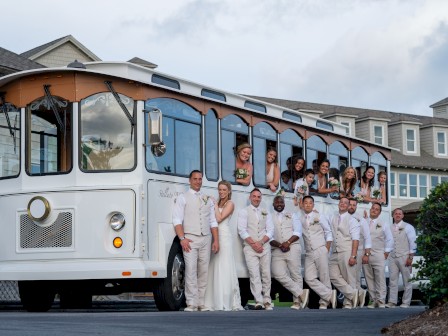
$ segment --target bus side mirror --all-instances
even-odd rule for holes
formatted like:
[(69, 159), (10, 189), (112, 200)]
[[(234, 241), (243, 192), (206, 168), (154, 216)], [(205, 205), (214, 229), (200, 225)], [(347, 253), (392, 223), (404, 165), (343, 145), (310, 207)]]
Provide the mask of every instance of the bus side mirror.
[(162, 113), (158, 108), (153, 108), (150, 110), (143, 110), (148, 113), (148, 123), (147, 128), (148, 126), (149, 145), (151, 145), (151, 150), (152, 154), (156, 157), (163, 156), (166, 151), (166, 146), (162, 140)]

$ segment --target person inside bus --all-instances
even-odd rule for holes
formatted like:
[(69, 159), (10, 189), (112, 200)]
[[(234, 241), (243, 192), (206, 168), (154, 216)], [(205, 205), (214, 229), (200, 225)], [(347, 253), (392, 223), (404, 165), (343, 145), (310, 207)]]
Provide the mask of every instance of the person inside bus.
[(354, 192), (356, 185), (357, 180), (358, 182), (357, 174), (355, 168), (351, 166), (349, 166), (343, 171), (339, 193), (340, 193), (340, 197), (348, 197), (350, 198), (354, 196)]
[(243, 144), (238, 145), (236, 149), (236, 163), (235, 176), (236, 182), (245, 186), (249, 185), (252, 178), (253, 172), (253, 166), (249, 160), (252, 153), (252, 148), (250, 144), (246, 143), (241, 143)]
[(387, 189), (386, 191), (387, 173), (384, 171), (380, 171), (377, 176), (378, 182), (378, 183), (372, 192), (372, 196), (373, 200), (371, 201), (373, 202), (381, 204), (386, 204), (386, 197)]
[(328, 173), (330, 166), (330, 161), (326, 158), (318, 162), (318, 173), (315, 175), (313, 187), (311, 189), (312, 194), (316, 194), (321, 196), (325, 196), (328, 194), (334, 193), (339, 191), (339, 185), (329, 185)]
[(282, 188), (287, 191), (292, 191), (293, 189), (292, 184), (293, 186), (293, 181), (291, 177), (291, 172), (292, 174), (291, 167), (291, 163), (293, 159), (293, 157), (289, 157), (286, 161), (286, 163), (287, 169), (281, 172), (281, 188)]
[(266, 155), (266, 181), (268, 189), (270, 189), (274, 193), (277, 189), (279, 184), (280, 176), (280, 170), (279, 166), (277, 162), (277, 152), (275, 148), (269, 148)]
[(372, 188), (374, 184), (375, 168), (372, 166), (368, 166), (358, 183), (355, 192), (355, 198), (357, 194), (358, 196), (359, 194), (358, 201), (360, 201), (366, 202), (370, 202), (374, 199), (371, 196)]
[(293, 189), (295, 189), (295, 185), (298, 180), (304, 177), (305, 165), (305, 161), (303, 157), (301, 156), (294, 156), (292, 160), (291, 170), (291, 174), (293, 181)]
[(294, 196), (293, 201), (295, 206), (299, 206), (300, 209), (302, 209), (302, 201), (303, 197), (309, 195), (309, 189), (314, 180), (314, 171), (311, 169), (306, 169), (303, 178), (298, 180), (296, 183), (294, 191)]

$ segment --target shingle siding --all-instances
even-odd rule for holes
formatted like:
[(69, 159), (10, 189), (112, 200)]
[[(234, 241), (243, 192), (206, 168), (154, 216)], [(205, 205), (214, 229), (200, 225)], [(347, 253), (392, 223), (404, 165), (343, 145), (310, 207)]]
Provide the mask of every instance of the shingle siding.
[(82, 63), (85, 62), (90, 62), (91, 60), (87, 55), (70, 43), (66, 43), (42, 56), (37, 58), (36, 61), (43, 65), (50, 66), (65, 66), (74, 61), (75, 59)]

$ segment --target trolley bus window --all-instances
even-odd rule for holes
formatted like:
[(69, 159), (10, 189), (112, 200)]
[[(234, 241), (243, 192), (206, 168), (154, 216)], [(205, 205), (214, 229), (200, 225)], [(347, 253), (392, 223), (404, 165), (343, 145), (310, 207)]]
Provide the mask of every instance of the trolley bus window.
[[(348, 150), (340, 141), (334, 141), (329, 147), (329, 154), (330, 166), (329, 177), (332, 177), (337, 180), (341, 182), (342, 175), (345, 169), (348, 165)], [(330, 197), (339, 199), (339, 193), (331, 193)]]
[[(20, 168), (20, 113), (18, 109), (9, 104), (5, 104), (0, 107), (0, 178), (14, 177), (18, 176)], [(9, 123), (7, 122), (9, 117)]]
[[(184, 176), (188, 176), (192, 170), (201, 168), (201, 117), (198, 112), (188, 105), (178, 100), (167, 98), (155, 98), (145, 102), (145, 110), (152, 108), (159, 108), (162, 112), (163, 118), (162, 123), (163, 127), (162, 132), (162, 139), (166, 146), (166, 151), (164, 155), (157, 157), (153, 155), (149, 146), (146, 147), (146, 168), (150, 171), (154, 171), (169, 174), (174, 174)], [(145, 130), (147, 136), (144, 138), (148, 139), (148, 129)], [(147, 125), (147, 119), (144, 124)], [(149, 117), (146, 114), (145, 118)]]
[[(67, 101), (57, 97), (50, 96), (31, 102), (27, 109), (27, 155), (26, 170), (29, 175), (41, 175), (61, 173), (68, 173), (72, 168), (72, 137), (71, 120), (72, 116), (71, 105)], [(47, 100), (52, 99), (52, 104)], [(50, 108), (53, 105), (55, 109)]]
[[(132, 170), (135, 166), (136, 162), (135, 157), (135, 135), (130, 121), (123, 112), (118, 103), (111, 93), (106, 92), (93, 95), (82, 100), (80, 104), (80, 170), (87, 171)], [(134, 114), (134, 100), (124, 95), (119, 94), (121, 100), (128, 110)]]
[(222, 176), (223, 179), (231, 182), (235, 182), (235, 177), (234, 175), (236, 163), (235, 153), (237, 146), (244, 142), (248, 143), (249, 127), (241, 118), (235, 115), (229, 115), (221, 120), (221, 134)]
[(219, 177), (218, 162), (218, 122), (217, 117), (214, 111), (210, 109), (205, 117), (205, 170), (207, 179), (210, 180), (217, 181)]
[(292, 166), (295, 161), (295, 157), (303, 157), (303, 141), (301, 137), (294, 131), (289, 128), (280, 134), (280, 153), (279, 158), (281, 173), (281, 177), (280, 184), (283, 189), (287, 191), (293, 191), (293, 181), (295, 174), (293, 172), (294, 167)]
[(277, 134), (275, 130), (268, 124), (264, 122), (260, 122), (253, 127), (253, 155), (254, 177), (254, 184), (257, 186), (267, 187), (266, 176), (267, 176), (266, 169), (266, 158), (268, 149), (275, 149), (278, 155), (277, 146)]
[[(321, 161), (326, 158), (327, 154), (327, 150), (325, 142), (318, 136), (315, 135), (310, 137), (307, 141), (306, 162), (307, 168), (313, 169), (317, 175), (318, 170), (318, 166)], [(310, 191), (313, 196), (327, 197), (327, 194), (321, 194), (317, 193), (318, 186), (316, 182), (311, 186)], [(317, 178), (315, 175), (315, 181)]]

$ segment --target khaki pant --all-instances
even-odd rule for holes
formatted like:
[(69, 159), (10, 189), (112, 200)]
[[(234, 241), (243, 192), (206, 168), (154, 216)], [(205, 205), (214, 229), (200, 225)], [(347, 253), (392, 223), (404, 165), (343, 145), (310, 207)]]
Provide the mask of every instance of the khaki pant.
[(368, 288), (370, 299), (375, 302), (375, 301), (384, 304), (386, 299), (387, 291), (385, 276), (385, 261), (383, 253), (372, 253), (369, 258), (369, 263), (363, 265), (363, 269)]
[(310, 252), (306, 252), (305, 259), (305, 280), (308, 285), (316, 294), (320, 296), (319, 304), (323, 304), (328, 305), (330, 302), (332, 290), (329, 272), (329, 266), (328, 251), (326, 247), (322, 246), (315, 250)]
[(272, 276), (284, 287), (294, 295), (294, 302), (298, 302), (298, 297), (303, 293), (303, 279), (301, 273), (301, 245), (297, 243), (291, 245), (289, 251), (284, 253), (278, 248), (273, 249), (271, 252), (272, 256), (271, 265)]
[(190, 243), (191, 250), (188, 252), (183, 252), (185, 264), (185, 292), (187, 305), (196, 307), (204, 305), (204, 298), (207, 285), (208, 271), (211, 249), (211, 245), (212, 235), (200, 236), (189, 234), (185, 234), (185, 237), (192, 240)]
[(397, 304), (398, 298), (398, 284), (399, 274), (401, 273), (403, 281), (404, 291), (402, 299), (402, 303), (407, 304), (411, 304), (412, 294), (412, 283), (409, 281), (411, 272), (411, 267), (405, 267), (406, 260), (408, 256), (406, 255), (401, 257), (389, 257), (389, 276), (390, 274), (389, 283), (389, 300), (387, 301)]
[(271, 249), (269, 243), (263, 245), (264, 249), (262, 253), (258, 253), (253, 250), (251, 246), (247, 245), (244, 246), (243, 250), (250, 277), (250, 285), (251, 291), (257, 304), (262, 304), (267, 302), (271, 303), (270, 290), (271, 292)]
[(351, 255), (351, 251), (341, 252), (333, 252), (331, 256), (329, 264), (330, 277), (331, 281), (336, 288), (345, 296), (344, 304), (346, 303), (347, 299), (353, 301), (356, 290), (356, 265), (352, 266), (351, 267), (348, 263)]

